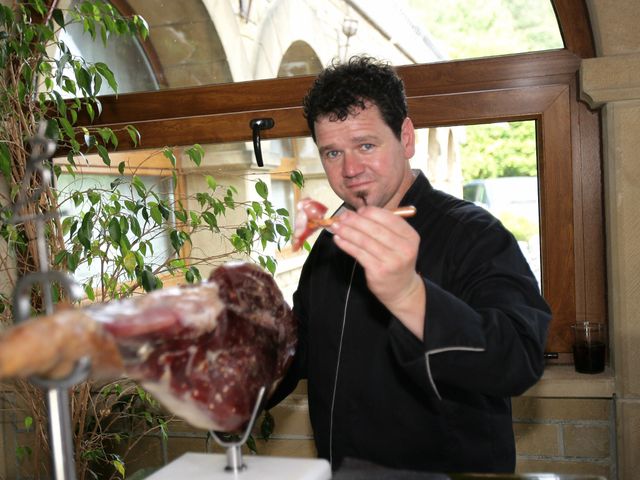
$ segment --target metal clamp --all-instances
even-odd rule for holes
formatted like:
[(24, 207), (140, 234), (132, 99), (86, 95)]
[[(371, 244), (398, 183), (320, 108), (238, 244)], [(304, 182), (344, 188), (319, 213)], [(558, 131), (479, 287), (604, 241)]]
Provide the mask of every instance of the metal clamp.
[(257, 397), (251, 417), (243, 434), (238, 441), (224, 441), (213, 431), (209, 431), (212, 437), (221, 447), (226, 448), (227, 464), (224, 471), (236, 474), (241, 471), (247, 469), (246, 465), (243, 461), (243, 457), (241, 448), (245, 444), (254, 426), (266, 389), (263, 385), (260, 390)]

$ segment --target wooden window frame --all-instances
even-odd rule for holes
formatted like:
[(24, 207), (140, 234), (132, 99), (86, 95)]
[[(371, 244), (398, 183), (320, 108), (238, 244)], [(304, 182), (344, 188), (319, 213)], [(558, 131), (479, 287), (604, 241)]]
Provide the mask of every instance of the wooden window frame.
[[(595, 56), (586, 4), (572, 0), (552, 0), (561, 28), (566, 49), (432, 64), (397, 67), (405, 83), (411, 115), (416, 128), (522, 120), (536, 120), (540, 185), (543, 289), (554, 315), (546, 350), (561, 353), (561, 359), (568, 360), (571, 342), (569, 324), (584, 319), (606, 321), (604, 227), (603, 213), (600, 117), (579, 100), (577, 77), (581, 59)], [(121, 129), (119, 137), (122, 146), (130, 145), (130, 139), (122, 127), (128, 124), (136, 125), (142, 136), (141, 148), (243, 141), (251, 141), (250, 119), (268, 117), (275, 119), (275, 127), (262, 133), (264, 139), (309, 136), (300, 104), (314, 77), (304, 76), (123, 95), (102, 98), (103, 112), (97, 124)]]

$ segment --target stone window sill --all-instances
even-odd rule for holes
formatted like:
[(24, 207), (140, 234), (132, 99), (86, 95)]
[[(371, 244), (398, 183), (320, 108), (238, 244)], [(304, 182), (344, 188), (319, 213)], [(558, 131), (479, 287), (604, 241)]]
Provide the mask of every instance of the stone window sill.
[(585, 374), (577, 373), (572, 365), (548, 365), (542, 377), (539, 382), (524, 393), (523, 396), (546, 397), (589, 398), (611, 398), (615, 392), (615, 384), (613, 372), (608, 366), (603, 373), (597, 374)]

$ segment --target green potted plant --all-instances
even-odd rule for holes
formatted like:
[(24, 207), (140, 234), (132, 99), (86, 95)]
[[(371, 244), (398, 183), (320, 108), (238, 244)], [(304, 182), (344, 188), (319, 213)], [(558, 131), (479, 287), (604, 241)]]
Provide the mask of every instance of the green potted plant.
[[(65, 189), (45, 189), (38, 202), (28, 204), (29, 214), (41, 214), (69, 207), (73, 214), (52, 218), (46, 223), (49, 269), (91, 272), (81, 278), (87, 301), (105, 301), (163, 287), (163, 279), (178, 276), (187, 283), (201, 280), (198, 264), (206, 259), (183, 255), (195, 233), (205, 229), (228, 243), (227, 255), (252, 256), (274, 274), (276, 263), (274, 257), (256, 252), (256, 246), (281, 245), (292, 235), (286, 210), (274, 208), (269, 200), (267, 185), (260, 180), (254, 184), (261, 201), (243, 202), (233, 187), (220, 185), (213, 177), (207, 177), (208, 190), (195, 195), (199, 210), (186, 209), (184, 199), (162, 194), (122, 161), (112, 165), (113, 152), (119, 147), (115, 131), (79, 124), (78, 118), (94, 119), (100, 112), (99, 90), (106, 83), (117, 93), (117, 80), (107, 63), (90, 63), (73, 55), (57, 35), (71, 23), (81, 23), (87, 35), (106, 44), (113, 35), (137, 36), (143, 42), (149, 32), (145, 20), (138, 16), (123, 16), (109, 4), (98, 0), (78, 2), (64, 12), (54, 0), (32, 0), (0, 5), (0, 206), (0, 283), (0, 320), (4, 325), (12, 324), (11, 291), (19, 277), (41, 269), (35, 244), (33, 226), (28, 223), (12, 224), (11, 217), (30, 153), (29, 142), (41, 121), (46, 122), (48, 135), (55, 139), (65, 161), (48, 165), (55, 179), (67, 178)], [(155, 431), (166, 437), (168, 417), (144, 390), (125, 381), (98, 386), (86, 382), (74, 388), (72, 416), (78, 478), (125, 478), (127, 455), (144, 436)], [(33, 475), (47, 477), (48, 462), (45, 409), (41, 391), (26, 381), (16, 381), (5, 399), (23, 412), (21, 429), (32, 433), (29, 441), (17, 446), (17, 460), (30, 468)], [(114, 177), (107, 183), (88, 185), (72, 182), (81, 176), (76, 167), (91, 153), (113, 169)], [(222, 221), (226, 211), (242, 208), (247, 220), (227, 228)], [(157, 153), (170, 162), (170, 176), (175, 180), (178, 174), (175, 150), (168, 147)], [(184, 150), (184, 158), (199, 166), (205, 151), (197, 144)], [(154, 239), (163, 237), (173, 250), (165, 256), (152, 256)], [(42, 293), (36, 290), (31, 294), (34, 313), (42, 312)], [(135, 145), (140, 135), (132, 124), (125, 127)], [(65, 292), (54, 289), (54, 301), (64, 300)], [(300, 185), (302, 179), (297, 171), (291, 178)], [(37, 188), (39, 179), (33, 178), (32, 187)]]

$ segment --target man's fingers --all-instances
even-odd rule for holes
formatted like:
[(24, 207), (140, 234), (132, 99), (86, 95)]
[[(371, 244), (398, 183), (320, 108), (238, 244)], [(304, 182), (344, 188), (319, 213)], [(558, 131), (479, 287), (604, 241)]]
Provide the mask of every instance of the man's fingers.
[(389, 250), (404, 250), (406, 241), (416, 232), (405, 220), (382, 210), (368, 207), (356, 213), (348, 212), (339, 222), (333, 230), (335, 234), (356, 245), (380, 256), (385, 254)]

